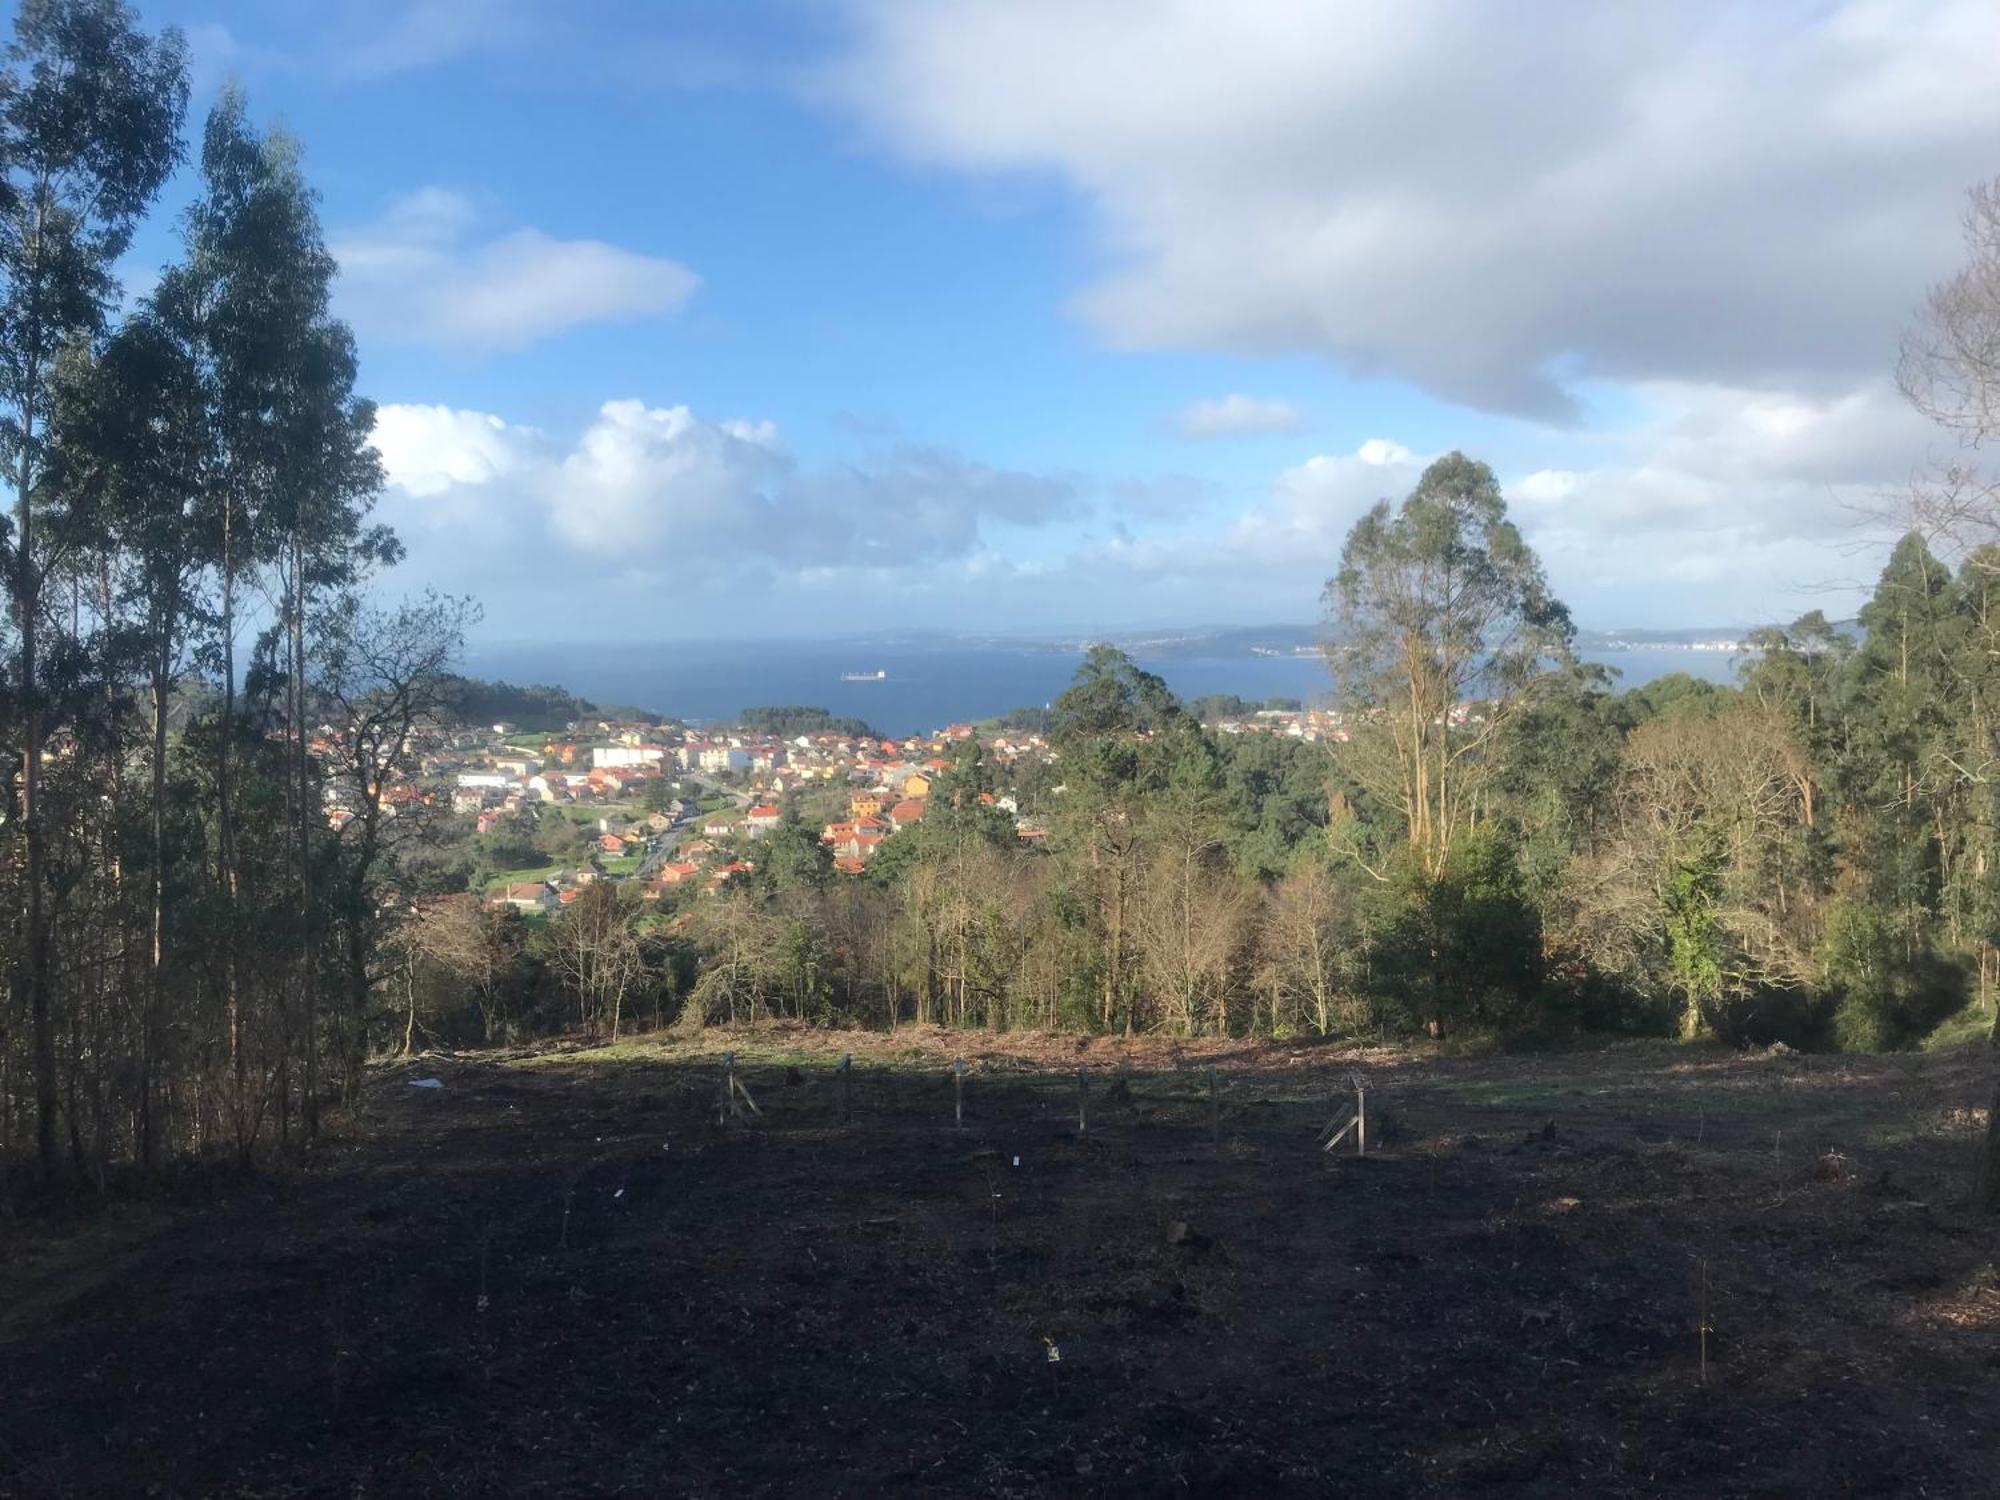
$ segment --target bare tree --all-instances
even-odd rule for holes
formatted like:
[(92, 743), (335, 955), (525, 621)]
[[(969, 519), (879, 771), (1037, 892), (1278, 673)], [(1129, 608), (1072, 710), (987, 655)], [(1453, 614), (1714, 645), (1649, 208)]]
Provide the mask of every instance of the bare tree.
[(1226, 1035), (1230, 1025), (1230, 1002), (1239, 958), (1248, 936), (1253, 901), (1251, 885), (1231, 867), (1218, 820), (1203, 816), (1203, 809), (1178, 796), (1164, 803), (1150, 821), (1148, 846), (1131, 912), (1131, 930), (1140, 966), (1166, 1026), (1186, 1036), (1203, 1030)]
[(1348, 982), (1348, 972), (1360, 943), (1360, 924), (1333, 874), (1320, 859), (1308, 859), (1271, 888), (1258, 927), (1259, 977), (1273, 997), (1272, 1026), (1279, 1024), (1276, 1001), (1280, 998), (1321, 1037), (1356, 1028), (1367, 1020), (1368, 1006)]
[(1896, 382), (1911, 405), (1952, 437), (1960, 451), (1935, 463), (1901, 506), (1910, 522), (1943, 549), (1964, 554), (2000, 539), (2000, 483), (1980, 453), (2000, 432), (2000, 178), (1971, 188), (1962, 220), (1967, 259), (1956, 273), (1931, 288), (1901, 343)]
[(478, 615), (470, 601), (429, 595), (387, 610), (368, 606), (352, 596), (343, 597), (321, 622), (322, 649), (313, 694), (332, 722), (323, 741), (330, 758), (330, 794), (339, 800), (337, 915), (342, 925), (343, 990), (336, 1018), (342, 1038), (343, 1086), (349, 1097), (358, 1085), (370, 995), (378, 979), (384, 938), (410, 908), (384, 885), (396, 849), (426, 836), (439, 807), (410, 795), (391, 802), (391, 787), (411, 787), (419, 767), (415, 746), (418, 732), (441, 721), (449, 709), (447, 674), (462, 649), (465, 629)]
[(605, 1030), (615, 1040), (620, 1032), (624, 1001), (637, 989), (644, 970), (643, 948), (631, 904), (610, 881), (598, 881), (584, 887), (575, 902), (553, 922), (550, 932), (556, 967), (578, 1000), (580, 1016), (587, 1028)]

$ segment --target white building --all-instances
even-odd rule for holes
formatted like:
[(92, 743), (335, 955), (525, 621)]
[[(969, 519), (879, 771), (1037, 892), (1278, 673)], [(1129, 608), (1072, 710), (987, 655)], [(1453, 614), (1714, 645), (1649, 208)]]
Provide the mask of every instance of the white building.
[(592, 766), (598, 769), (635, 767), (660, 762), (666, 753), (660, 748), (651, 746), (601, 746), (592, 748)]
[(705, 747), (700, 753), (699, 764), (701, 769), (712, 772), (743, 771), (750, 768), (752, 761), (750, 752), (739, 747), (719, 744)]

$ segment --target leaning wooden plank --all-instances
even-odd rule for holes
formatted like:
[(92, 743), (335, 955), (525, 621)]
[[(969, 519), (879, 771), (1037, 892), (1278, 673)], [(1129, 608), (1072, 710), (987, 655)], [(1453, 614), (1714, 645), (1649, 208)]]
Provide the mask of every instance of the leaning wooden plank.
[(1340, 1129), (1338, 1133), (1325, 1142), (1323, 1150), (1330, 1152), (1350, 1133), (1354, 1130), (1358, 1123), (1357, 1119), (1350, 1118)]
[(1351, 1106), (1343, 1106), (1328, 1122), (1319, 1134), (1318, 1139), (1323, 1143), (1345, 1124), (1351, 1124), (1354, 1113)]

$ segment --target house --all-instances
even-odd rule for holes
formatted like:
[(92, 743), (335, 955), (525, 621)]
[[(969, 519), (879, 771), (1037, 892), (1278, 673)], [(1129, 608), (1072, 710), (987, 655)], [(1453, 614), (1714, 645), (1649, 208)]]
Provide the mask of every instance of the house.
[(714, 894), (738, 875), (754, 870), (754, 864), (741, 861), (734, 861), (716, 868), (704, 883), (702, 889), (703, 894)]
[(649, 746), (598, 746), (591, 750), (591, 766), (596, 769), (634, 768), (661, 761), (665, 752), (662, 748)]
[(912, 772), (903, 779), (901, 788), (905, 799), (920, 800), (928, 796), (932, 786), (932, 778), (921, 772)]
[(695, 863), (687, 861), (668, 862), (659, 870), (659, 879), (662, 884), (677, 885), (699, 874), (699, 866)]
[(884, 835), (880, 832), (856, 830), (849, 824), (847, 830), (836, 835), (830, 842), (836, 860), (843, 858), (867, 860), (882, 842)]
[(489, 898), (489, 904), (496, 906), (512, 906), (519, 910), (530, 912), (543, 910), (551, 903), (552, 893), (547, 885), (541, 882), (523, 882), (503, 886), (495, 890)]
[(744, 818), (744, 828), (753, 836), (765, 833), (777, 826), (781, 817), (780, 808), (766, 803), (750, 807)]
[(698, 757), (698, 764), (701, 769), (712, 772), (738, 772), (748, 770), (753, 762), (750, 752), (738, 747), (727, 745), (708, 745), (701, 750)]
[(597, 846), (603, 854), (613, 857), (622, 857), (627, 853), (628, 841), (619, 835), (604, 832), (597, 840)]
[(883, 811), (884, 799), (879, 792), (872, 790), (850, 794), (849, 805), (851, 815), (856, 817), (878, 815)]
[(889, 821), (897, 831), (923, 818), (926, 804), (920, 800), (906, 800), (897, 803), (889, 812)]
[(855, 857), (842, 856), (834, 859), (833, 865), (836, 870), (845, 874), (858, 875), (865, 869), (865, 862), (861, 858)]

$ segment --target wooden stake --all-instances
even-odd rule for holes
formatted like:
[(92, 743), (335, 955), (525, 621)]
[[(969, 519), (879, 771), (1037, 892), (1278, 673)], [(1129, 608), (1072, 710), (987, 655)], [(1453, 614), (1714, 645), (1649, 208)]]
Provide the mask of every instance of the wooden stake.
[(1356, 1087), (1357, 1154), (1365, 1154), (1367, 1147), (1367, 1123), (1364, 1088)]
[(844, 1053), (840, 1065), (841, 1092), (843, 1123), (851, 1123), (851, 1053)]
[(964, 1067), (962, 1058), (956, 1058), (953, 1063), (955, 1099), (955, 1128), (963, 1130), (963, 1085)]
[(1078, 1131), (1080, 1136), (1087, 1134), (1087, 1097), (1086, 1068), (1080, 1065), (1077, 1070), (1077, 1089)]
[(1699, 1366), (1700, 1385), (1707, 1386), (1707, 1342), (1711, 1327), (1709, 1320), (1709, 1279), (1707, 1258), (1703, 1258), (1700, 1263), (1701, 1285), (1698, 1318)]
[(1216, 1068), (1211, 1064), (1208, 1068), (1208, 1083), (1211, 1125), (1212, 1145), (1218, 1152), (1220, 1147), (1219, 1108), (1217, 1093)]

